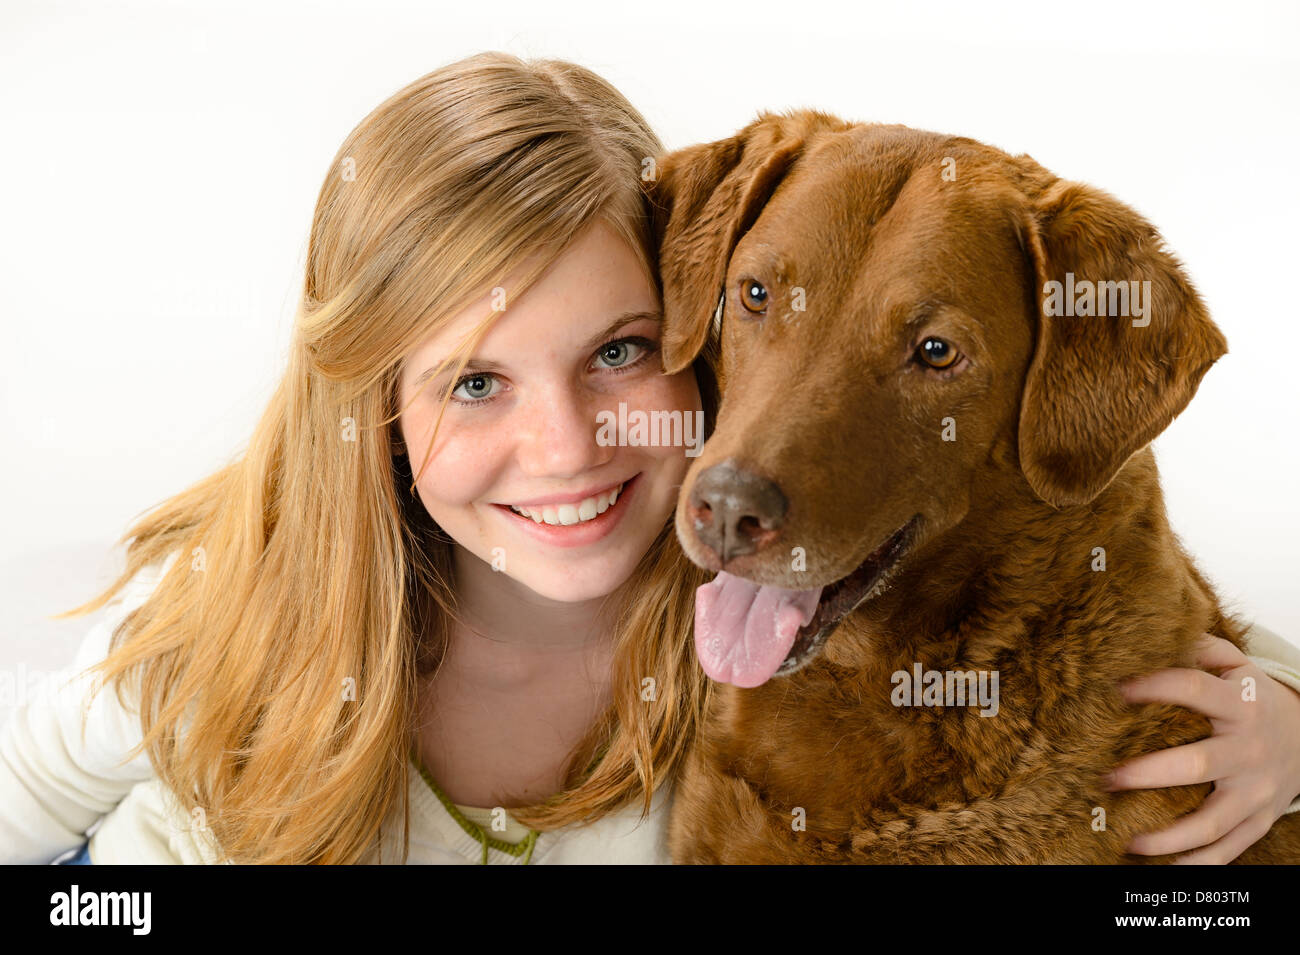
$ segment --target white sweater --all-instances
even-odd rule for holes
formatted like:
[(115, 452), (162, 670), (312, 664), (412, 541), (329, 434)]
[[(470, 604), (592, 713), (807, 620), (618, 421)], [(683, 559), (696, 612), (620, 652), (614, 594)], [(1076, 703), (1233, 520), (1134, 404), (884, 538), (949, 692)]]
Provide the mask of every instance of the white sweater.
[[(111, 685), (98, 692), (91, 706), (84, 739), (80, 735), (80, 713), (93, 680), (79, 671), (106, 657), (112, 632), (127, 614), (145, 601), (176, 555), (167, 561), (142, 569), (108, 605), (101, 620), (89, 630), (71, 666), (49, 677), (25, 705), (15, 710), (0, 739), (0, 863), (48, 863), (86, 842), (86, 833), (99, 821), (88, 842), (91, 861), (96, 864), (183, 864), (215, 862), (217, 856), (209, 833), (182, 811), (172, 794), (155, 775), (145, 752), (124, 763), (122, 758), (143, 738), (136, 706), (122, 707)], [(656, 792), (650, 816), (642, 820), (639, 805), (608, 815), (592, 824), (538, 834), (527, 864), (669, 864), (665, 830), (672, 791), (665, 785)], [(410, 805), (409, 864), (476, 864), (482, 861), (483, 845), (454, 819), (412, 763), (408, 789)], [(382, 862), (398, 860), (403, 825), (399, 804), (382, 829)], [(489, 864), (522, 864), (525, 858), (489, 846)], [(488, 834), (514, 842), (510, 832)]]
[[(174, 557), (139, 572), (107, 607), (104, 617), (88, 632), (70, 668), (48, 678), (42, 692), (16, 711), (0, 737), (0, 863), (47, 863), (84, 843), (91, 829), (89, 852), (94, 864), (212, 863), (217, 857), (207, 830), (186, 815), (155, 775), (145, 753), (125, 763), (122, 758), (142, 737), (136, 709), (121, 707), (112, 686), (104, 689), (94, 699), (82, 739), (79, 719), (91, 679), (79, 671), (106, 656), (112, 632), (125, 616), (146, 599)], [(615, 863), (670, 863), (665, 837), (672, 790), (666, 785), (656, 792), (650, 816), (642, 820), (639, 808), (630, 807), (589, 824), (538, 835), (528, 864)], [(472, 864), (482, 861), (483, 844), (457, 822), (412, 764), (410, 776), (410, 864)], [(1253, 661), (1272, 677), (1300, 692), (1300, 649), (1256, 624), (1248, 634)], [(384, 863), (397, 860), (401, 844), (400, 806), (382, 829)], [(489, 864), (521, 864), (525, 858), (489, 846)], [(1300, 811), (1300, 796), (1287, 811)]]

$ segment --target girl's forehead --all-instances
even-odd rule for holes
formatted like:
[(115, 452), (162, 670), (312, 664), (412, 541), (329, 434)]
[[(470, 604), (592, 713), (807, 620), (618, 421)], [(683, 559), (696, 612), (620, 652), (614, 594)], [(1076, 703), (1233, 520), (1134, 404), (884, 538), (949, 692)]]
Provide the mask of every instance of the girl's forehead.
[(589, 346), (591, 339), (629, 315), (658, 316), (660, 307), (657, 290), (648, 282), (633, 251), (614, 233), (606, 229), (570, 246), (522, 295), (514, 296), (520, 268), (499, 284), (484, 289), (420, 344), (408, 364), (416, 375), (454, 354), (485, 321), (490, 324), (471, 352), (475, 358), (497, 359), (497, 352), (514, 353), (522, 347), (562, 351)]

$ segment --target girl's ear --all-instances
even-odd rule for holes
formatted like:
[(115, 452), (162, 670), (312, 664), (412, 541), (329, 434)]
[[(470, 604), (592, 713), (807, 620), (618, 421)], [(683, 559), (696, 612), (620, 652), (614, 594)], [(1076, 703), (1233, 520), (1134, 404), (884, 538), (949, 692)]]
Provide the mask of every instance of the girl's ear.
[(662, 289), (664, 324), (662, 360), (665, 372), (672, 374), (687, 366), (699, 353), (718, 305), (729, 259), (739, 239), (752, 226), (775, 189), (801, 153), (808, 135), (818, 129), (847, 127), (844, 121), (807, 109), (788, 115), (765, 113), (733, 137), (672, 152), (658, 160), (654, 178), (642, 183), (651, 205)]

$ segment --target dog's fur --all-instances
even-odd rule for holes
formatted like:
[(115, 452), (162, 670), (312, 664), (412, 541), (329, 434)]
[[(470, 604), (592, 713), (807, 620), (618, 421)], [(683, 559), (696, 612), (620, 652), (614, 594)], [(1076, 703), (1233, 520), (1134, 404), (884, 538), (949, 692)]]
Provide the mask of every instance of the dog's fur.
[[(844, 618), (809, 665), (750, 690), (720, 684), (675, 797), (669, 844), (676, 862), (1084, 863), (1170, 861), (1125, 854), (1131, 836), (1161, 829), (1202, 803), (1212, 784), (1113, 793), (1103, 790), (1101, 775), (1131, 757), (1207, 737), (1209, 719), (1182, 706), (1124, 703), (1118, 682), (1167, 666), (1192, 666), (1196, 640), (1207, 631), (1242, 646), (1244, 625), (1225, 611), (1169, 528), (1150, 442), (1181, 412), (1227, 343), (1152, 225), (1113, 197), (977, 142), (894, 126), (858, 124), (803, 110), (761, 116), (734, 137), (664, 156), (647, 190), (655, 209), (665, 316), (664, 369), (682, 370), (720, 333), (722, 401), (716, 426), (686, 478), (677, 514), (677, 532), (690, 558), (713, 571), (725, 565), (698, 533), (697, 479), (720, 462), (776, 483), (789, 503), (783, 519), (750, 553), (729, 557), (724, 569), (763, 584), (803, 589), (838, 581), (914, 514), (920, 527), (885, 588)], [(1050, 317), (1043, 310), (1043, 286), (1071, 271), (1077, 281), (1151, 281), (1150, 323), (1138, 328), (1128, 318)], [(974, 707), (893, 706), (891, 673), (924, 669), (999, 671), (1000, 711), (986, 718)], [(1300, 814), (1290, 814), (1237, 862), (1300, 862)], [(929, 370), (914, 357), (918, 341), (933, 335), (954, 343), (965, 360), (953, 374)], [(749, 312), (738, 296), (742, 279), (757, 279), (769, 292), (764, 314)], [(794, 548), (806, 554), (806, 571), (792, 569)], [(955, 441), (941, 438), (947, 418), (955, 425)], [(724, 291), (720, 332), (714, 314)]]

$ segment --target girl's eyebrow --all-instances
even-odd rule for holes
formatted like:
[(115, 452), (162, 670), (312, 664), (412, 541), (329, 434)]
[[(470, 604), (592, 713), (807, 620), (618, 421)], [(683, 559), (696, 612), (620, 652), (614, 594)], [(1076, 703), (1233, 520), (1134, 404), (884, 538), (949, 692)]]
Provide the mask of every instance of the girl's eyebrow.
[(640, 320), (647, 319), (662, 324), (662, 311), (656, 308), (655, 310), (626, 312), (616, 318), (608, 325), (590, 339), (586, 345), (586, 349), (593, 349), (609, 340), (618, 329), (627, 324)]
[[(491, 372), (500, 370), (503, 366), (498, 363), (488, 360), (476, 360), (472, 358), (466, 363), (465, 368), (472, 368), (482, 372)], [(426, 370), (417, 378), (412, 387), (417, 390), (438, 372), (441, 361)], [(442, 371), (450, 371), (450, 365)]]
[[(585, 349), (593, 349), (609, 340), (620, 328), (635, 321), (646, 319), (662, 324), (662, 310), (626, 312), (617, 317), (589, 340), (585, 345)], [(489, 360), (479, 360), (472, 358), (466, 364), (467, 368), (471, 367), (480, 372), (494, 372), (504, 368), (500, 363)], [(433, 366), (427, 369), (417, 378), (412, 387), (417, 390), (439, 371), (440, 362), (435, 362)]]

